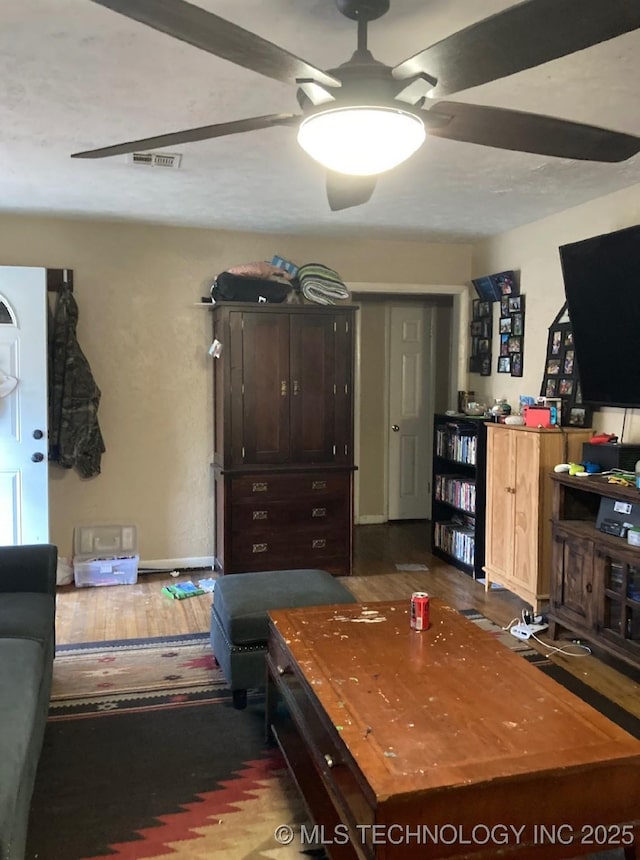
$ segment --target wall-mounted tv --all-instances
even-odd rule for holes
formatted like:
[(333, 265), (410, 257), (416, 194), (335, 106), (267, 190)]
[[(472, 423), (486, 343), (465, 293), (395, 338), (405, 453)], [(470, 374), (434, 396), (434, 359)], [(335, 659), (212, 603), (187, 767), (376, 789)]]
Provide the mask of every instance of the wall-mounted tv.
[(563, 246), (559, 248), (569, 316), (572, 324), (575, 354), (584, 402), (602, 406), (640, 407), (640, 225)]

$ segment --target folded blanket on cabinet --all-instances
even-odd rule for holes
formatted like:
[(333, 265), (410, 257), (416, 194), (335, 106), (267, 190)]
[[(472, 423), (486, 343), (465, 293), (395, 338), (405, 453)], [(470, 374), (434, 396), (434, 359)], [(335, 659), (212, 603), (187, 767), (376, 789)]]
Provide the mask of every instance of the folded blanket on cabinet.
[(310, 263), (299, 267), (298, 276), (302, 293), (307, 300), (322, 304), (332, 304), (350, 299), (349, 291), (337, 272), (321, 264), (315, 263)]

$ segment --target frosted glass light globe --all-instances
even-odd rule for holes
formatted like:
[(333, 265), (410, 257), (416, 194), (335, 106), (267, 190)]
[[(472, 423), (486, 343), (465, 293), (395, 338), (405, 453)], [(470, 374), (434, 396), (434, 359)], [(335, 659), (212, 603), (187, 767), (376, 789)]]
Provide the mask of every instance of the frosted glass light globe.
[(424, 125), (419, 117), (402, 109), (378, 107), (353, 107), (332, 109), (315, 114), (305, 119), (299, 128), (298, 143), (311, 157), (333, 171), (353, 175), (374, 175), (387, 171), (409, 158), (423, 143), (426, 135)]

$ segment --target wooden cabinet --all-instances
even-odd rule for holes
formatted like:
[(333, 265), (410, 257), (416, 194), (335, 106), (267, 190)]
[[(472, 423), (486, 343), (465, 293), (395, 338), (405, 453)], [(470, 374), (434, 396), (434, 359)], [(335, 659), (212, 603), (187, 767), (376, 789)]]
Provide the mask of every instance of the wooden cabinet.
[(628, 544), (625, 538), (603, 533), (595, 525), (602, 497), (637, 506), (640, 502), (637, 490), (609, 484), (605, 477), (576, 478), (561, 474), (552, 476), (553, 490), (553, 547), (551, 577), (551, 603), (549, 611), (550, 631), (554, 639), (561, 629), (565, 629), (640, 667), (640, 549)]
[(486, 588), (493, 582), (501, 584), (529, 603), (537, 613), (549, 598), (551, 555), (551, 536), (552, 486), (548, 476), (557, 463), (581, 460), (582, 443), (591, 438), (592, 430), (563, 428), (542, 429), (495, 424), (487, 426), (487, 494), (485, 562)]
[(458, 415), (453, 416), (437, 414), (434, 421), (434, 430), (431, 533), (433, 554), (475, 578), (482, 578), (485, 553), (486, 436), (486, 424), (489, 419)]
[(222, 345), (222, 355), (214, 360), (214, 465), (216, 485), (216, 563), (225, 573), (273, 569), (321, 567), (339, 575), (351, 573), (352, 531), (353, 403), (352, 391), (354, 306), (252, 305), (225, 302), (213, 307), (213, 334)]

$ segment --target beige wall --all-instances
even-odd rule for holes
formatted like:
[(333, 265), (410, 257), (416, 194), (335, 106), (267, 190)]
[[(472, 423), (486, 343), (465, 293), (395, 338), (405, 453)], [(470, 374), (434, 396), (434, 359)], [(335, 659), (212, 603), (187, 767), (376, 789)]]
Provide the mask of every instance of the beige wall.
[[(214, 275), (231, 264), (270, 258), (276, 252), (298, 262), (320, 261), (337, 269), (346, 281), (395, 283), (460, 284), (469, 280), (471, 256), (468, 246), (400, 242), (320, 240), (92, 221), (4, 216), (0, 216), (0, 262), (4, 265), (23, 265), (73, 269), (80, 318), (77, 334), (103, 394), (99, 418), (107, 450), (102, 461), (102, 475), (85, 481), (74, 472), (50, 466), (51, 540), (58, 544), (62, 555), (70, 555), (73, 526), (86, 524), (124, 522), (137, 524), (141, 556), (144, 561), (212, 556), (211, 399), (210, 319), (206, 310), (192, 306), (207, 290)], [(365, 439), (361, 470), (376, 485), (377, 449)]]
[[(545, 361), (548, 329), (564, 302), (564, 291), (558, 249), (561, 245), (640, 223), (640, 184), (493, 238), (476, 246), (473, 255), (473, 277), (511, 269), (520, 271), (521, 292), (526, 295), (524, 376), (520, 379), (496, 373), (497, 338), (494, 333), (492, 374), (489, 378), (470, 373), (467, 386), (490, 403), (497, 397), (506, 397), (513, 407), (517, 406), (519, 394), (539, 396)], [(608, 432), (621, 434), (624, 409), (605, 409), (594, 414), (594, 426)], [(625, 428), (624, 442), (640, 442), (640, 417), (629, 410)], [(498, 307), (494, 306), (494, 332), (497, 331)]]

